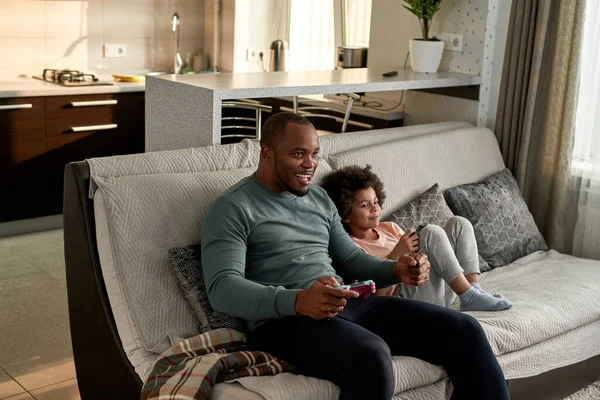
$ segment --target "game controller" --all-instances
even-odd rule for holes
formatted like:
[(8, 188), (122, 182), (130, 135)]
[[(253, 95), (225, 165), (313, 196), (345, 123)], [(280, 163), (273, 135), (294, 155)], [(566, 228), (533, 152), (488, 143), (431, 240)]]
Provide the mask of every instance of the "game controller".
[(371, 280), (368, 280), (360, 282), (356, 282), (349, 285), (343, 285), (335, 287), (339, 289), (352, 290), (360, 294), (358, 298), (364, 301), (368, 299), (372, 293), (371, 289), (371, 285), (375, 283)]
[[(428, 225), (427, 223), (419, 225), (416, 229), (412, 234), (408, 236), (411, 237), (415, 235), (417, 235), (417, 238), (419, 238), (420, 233), (422, 229)], [(417, 250), (414, 252), (418, 252), (419, 251), (417, 246)]]
[(416, 234), (418, 236), (423, 228), (427, 226), (428, 224), (425, 223), (420, 225), (416, 228), (415, 232), (414, 232), (408, 237), (413, 236)]

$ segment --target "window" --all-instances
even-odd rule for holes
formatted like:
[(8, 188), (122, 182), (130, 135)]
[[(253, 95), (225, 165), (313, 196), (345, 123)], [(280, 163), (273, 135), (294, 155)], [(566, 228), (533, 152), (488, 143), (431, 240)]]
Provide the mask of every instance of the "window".
[(597, 45), (600, 41), (600, 2), (596, 1), (586, 2), (586, 13), (583, 36), (582, 55), (580, 62), (580, 84), (576, 120), (576, 130), (573, 153), (573, 172), (579, 175), (584, 172), (594, 172), (600, 175), (600, 46)]
[(334, 13), (333, 0), (291, 0), (290, 15), (289, 70), (321, 70), (334, 68), (335, 54), (334, 21)]
[(345, 38), (344, 43), (349, 46), (354, 46), (369, 47), (371, 14), (371, 0), (344, 0), (343, 8), (345, 16), (345, 22), (344, 26), (345, 30), (344, 34)]
[[(336, 64), (336, 47), (343, 44), (350, 46), (361, 46), (368, 47), (369, 43), (371, 11), (371, 0), (291, 0), (290, 9), (289, 70), (315, 70), (334, 69)], [(337, 23), (336, 15), (340, 15), (344, 19), (344, 23)], [(338, 37), (340, 42), (336, 43), (336, 31), (340, 33)]]

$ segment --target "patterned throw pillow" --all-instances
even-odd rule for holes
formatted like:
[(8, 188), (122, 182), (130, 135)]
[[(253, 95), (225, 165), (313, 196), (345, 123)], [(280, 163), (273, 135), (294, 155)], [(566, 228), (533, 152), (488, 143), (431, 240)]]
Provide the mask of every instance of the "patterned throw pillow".
[(201, 261), (201, 244), (196, 244), (191, 246), (181, 247), (176, 247), (169, 250), (169, 256), (173, 269), (174, 273), (179, 281), (180, 287), (199, 320), (201, 323), (201, 332), (205, 332), (211, 330), (221, 328), (231, 328), (243, 332), (247, 331), (245, 321), (227, 314), (213, 310), (206, 291)]
[(504, 266), (522, 257), (539, 250), (548, 250), (545, 240), (539, 231), (523, 198), (516, 182), (509, 169), (505, 169), (493, 175), (478, 183), (463, 185), (448, 189), (444, 193), (449, 206), (455, 213), (468, 219), (474, 226), (479, 252), (492, 268)]
[[(444, 226), (450, 217), (454, 215), (448, 206), (440, 189), (437, 183), (426, 191), (408, 203), (392, 213), (386, 220), (394, 222), (404, 231), (412, 228), (416, 228), (420, 225), (426, 223), (434, 225)], [(484, 272), (491, 269), (487, 262), (479, 255), (479, 263), (480, 271)]]

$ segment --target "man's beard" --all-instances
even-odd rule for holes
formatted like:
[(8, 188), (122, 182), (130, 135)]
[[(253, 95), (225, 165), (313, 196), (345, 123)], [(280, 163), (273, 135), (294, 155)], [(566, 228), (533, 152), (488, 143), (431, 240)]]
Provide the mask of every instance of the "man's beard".
[(275, 173), (279, 181), (278, 184), (279, 187), (284, 190), (299, 197), (302, 197), (308, 194), (308, 192), (310, 189), (310, 184), (309, 187), (305, 192), (303, 192), (296, 190), (285, 184), (285, 182), (282, 178), (278, 171), (276, 157), (274, 158), (275, 164)]

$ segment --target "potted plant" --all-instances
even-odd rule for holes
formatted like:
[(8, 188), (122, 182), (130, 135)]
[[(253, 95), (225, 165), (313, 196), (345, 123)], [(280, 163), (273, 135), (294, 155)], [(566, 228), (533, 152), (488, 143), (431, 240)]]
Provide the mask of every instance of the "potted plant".
[(429, 38), (429, 32), (431, 25), (431, 21), (435, 13), (440, 10), (442, 0), (403, 0), (408, 5), (403, 5), (406, 9), (415, 15), (419, 20), (423, 38), (411, 39), (409, 46), (412, 71), (424, 73), (433, 73), (437, 72), (443, 54), (444, 43), (436, 38)]

